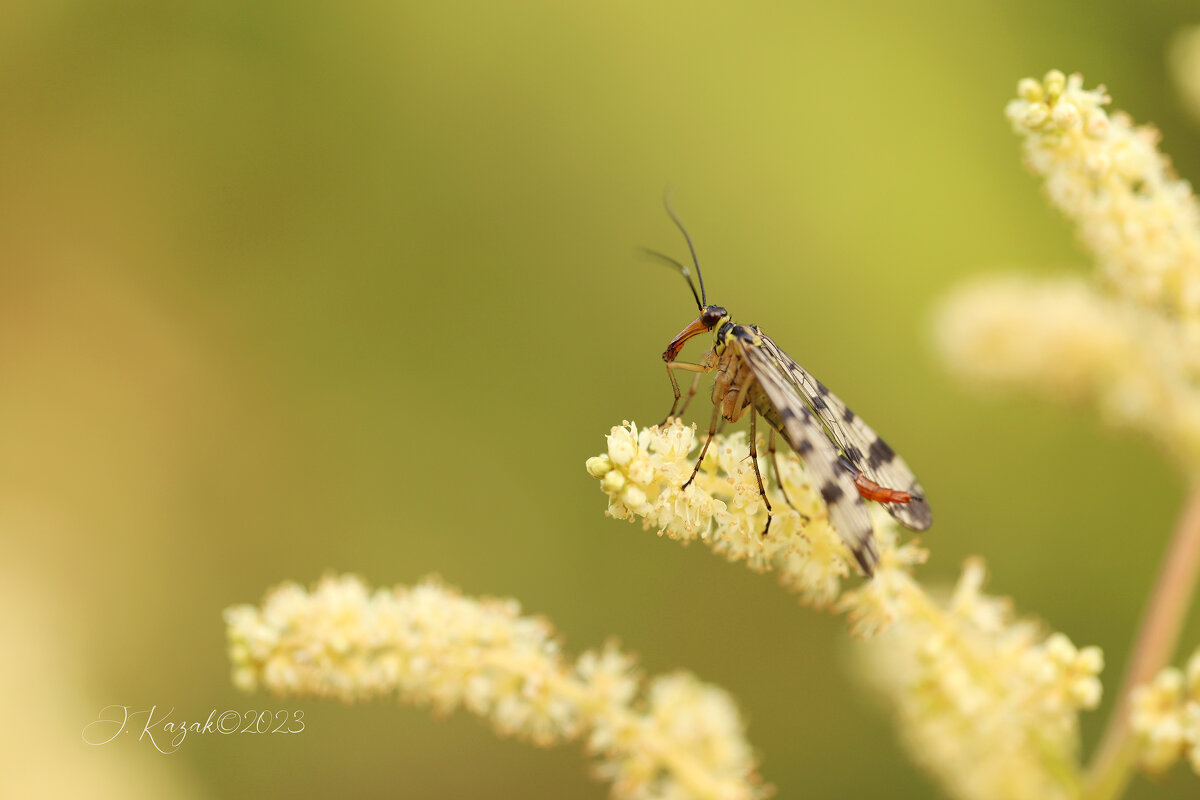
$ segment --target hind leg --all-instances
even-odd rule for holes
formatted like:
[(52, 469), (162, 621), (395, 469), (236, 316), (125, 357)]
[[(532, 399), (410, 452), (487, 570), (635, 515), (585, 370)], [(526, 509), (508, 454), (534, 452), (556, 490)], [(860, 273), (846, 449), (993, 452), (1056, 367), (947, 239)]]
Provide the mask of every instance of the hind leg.
[(749, 443), (750, 457), (757, 481), (760, 494), (767, 511), (767, 521), (761, 535), (765, 538), (768, 534), (772, 519), (772, 508), (766, 493), (761, 474), (758, 465), (756, 443), (756, 419), (758, 415), (756, 411), (750, 410)]

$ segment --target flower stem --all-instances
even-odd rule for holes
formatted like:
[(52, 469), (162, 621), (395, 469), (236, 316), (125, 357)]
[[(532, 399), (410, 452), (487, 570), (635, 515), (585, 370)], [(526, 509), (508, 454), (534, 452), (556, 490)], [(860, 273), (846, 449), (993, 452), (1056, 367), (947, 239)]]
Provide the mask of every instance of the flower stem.
[(1200, 570), (1200, 479), (1193, 485), (1164, 557), (1150, 601), (1144, 613), (1116, 704), (1088, 770), (1083, 797), (1087, 800), (1113, 800), (1121, 795), (1130, 781), (1137, 753), (1131, 727), (1132, 695), (1136, 688), (1149, 683), (1160, 670), (1165, 667), (1173, 654), (1187, 614)]

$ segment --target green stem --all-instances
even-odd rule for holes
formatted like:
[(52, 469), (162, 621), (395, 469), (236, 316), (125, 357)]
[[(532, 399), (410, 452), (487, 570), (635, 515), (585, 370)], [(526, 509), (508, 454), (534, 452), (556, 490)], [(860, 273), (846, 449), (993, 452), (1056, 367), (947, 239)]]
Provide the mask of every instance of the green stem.
[(1200, 480), (1193, 485), (1161, 566), (1149, 604), (1144, 612), (1115, 707), (1087, 772), (1083, 796), (1087, 800), (1114, 800), (1122, 795), (1132, 777), (1137, 754), (1136, 742), (1131, 729), (1132, 694), (1137, 687), (1148, 684), (1167, 664), (1174, 652), (1187, 614), (1200, 570)]

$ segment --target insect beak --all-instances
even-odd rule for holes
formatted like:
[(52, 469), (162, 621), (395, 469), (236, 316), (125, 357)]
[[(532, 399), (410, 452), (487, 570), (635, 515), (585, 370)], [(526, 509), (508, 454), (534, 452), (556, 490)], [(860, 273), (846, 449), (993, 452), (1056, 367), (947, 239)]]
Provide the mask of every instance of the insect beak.
[(699, 317), (677, 335), (669, 344), (662, 357), (665, 362), (673, 362), (684, 345), (691, 337), (707, 332), (711, 330), (703, 321), (703, 317)]

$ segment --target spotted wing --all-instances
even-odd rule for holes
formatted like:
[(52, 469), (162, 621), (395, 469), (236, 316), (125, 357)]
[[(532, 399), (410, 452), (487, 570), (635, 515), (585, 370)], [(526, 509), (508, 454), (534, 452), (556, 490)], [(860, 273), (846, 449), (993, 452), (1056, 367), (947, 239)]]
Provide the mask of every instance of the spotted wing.
[(868, 509), (857, 491), (853, 475), (841, 466), (837, 452), (817, 419), (784, 372), (767, 352), (751, 340), (738, 337), (731, 343), (752, 369), (757, 386), (750, 391), (756, 408), (766, 421), (782, 435), (789, 445), (804, 461), (827, 506), (833, 527), (850, 549), (866, 575), (871, 576), (879, 559)]
[(913, 498), (907, 503), (883, 503), (884, 507), (900, 523), (913, 530), (926, 530), (932, 525), (932, 515), (923, 488), (903, 459), (858, 416), (824, 385), (790, 357), (770, 338), (758, 332), (763, 350), (786, 374), (790, 383), (797, 388), (809, 408), (818, 416), (830, 439), (855, 468), (880, 486), (909, 492)]

